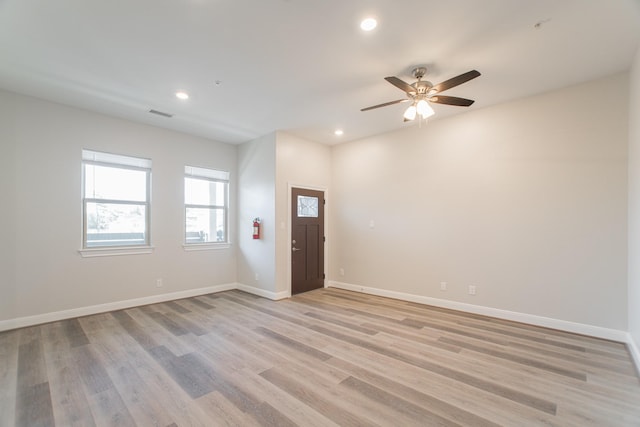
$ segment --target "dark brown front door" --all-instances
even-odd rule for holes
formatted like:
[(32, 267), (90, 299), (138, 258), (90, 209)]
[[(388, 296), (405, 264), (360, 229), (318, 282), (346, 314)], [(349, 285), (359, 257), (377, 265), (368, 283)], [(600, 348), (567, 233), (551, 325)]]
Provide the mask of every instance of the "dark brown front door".
[(292, 295), (324, 287), (324, 192), (297, 188), (292, 188), (292, 245)]

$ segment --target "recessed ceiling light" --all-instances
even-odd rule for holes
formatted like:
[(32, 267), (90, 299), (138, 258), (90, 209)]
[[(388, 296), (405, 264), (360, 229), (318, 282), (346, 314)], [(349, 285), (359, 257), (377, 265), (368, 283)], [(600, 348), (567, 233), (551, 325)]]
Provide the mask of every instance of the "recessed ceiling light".
[(342, 136), (344, 134), (343, 130), (339, 129), (335, 130), (334, 134), (337, 136)]
[(180, 91), (175, 93), (176, 97), (182, 100), (186, 100), (190, 97), (189, 96), (186, 92)]
[(364, 31), (370, 31), (376, 28), (377, 24), (377, 23), (376, 19), (372, 18), (365, 18), (360, 24), (360, 28)]

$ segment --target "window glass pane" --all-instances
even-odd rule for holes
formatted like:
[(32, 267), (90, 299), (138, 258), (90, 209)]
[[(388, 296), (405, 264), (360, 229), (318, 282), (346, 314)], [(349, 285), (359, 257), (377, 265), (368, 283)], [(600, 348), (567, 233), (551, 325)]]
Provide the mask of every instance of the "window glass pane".
[(110, 167), (98, 165), (85, 164), (85, 198), (118, 200), (127, 201), (138, 201), (142, 202), (146, 201), (147, 195), (146, 187), (147, 183), (146, 172), (137, 170), (124, 169), (116, 167)]
[(140, 245), (146, 244), (146, 207), (144, 204), (138, 205), (111, 203), (86, 203), (86, 218), (87, 224), (86, 247), (111, 246)]
[(212, 189), (213, 192), (212, 195), (213, 204), (219, 206), (223, 206), (226, 204), (225, 197), (225, 193), (226, 183), (218, 182), (212, 182), (211, 184), (213, 188)]
[(186, 220), (186, 232), (185, 243), (226, 242), (226, 235), (224, 215), (224, 209), (206, 208), (195, 208), (187, 207), (185, 212)]
[(228, 243), (228, 234), (226, 229), (227, 201), (228, 182), (224, 180), (219, 181), (215, 179), (228, 178), (229, 174), (226, 172), (189, 166), (185, 166), (185, 244), (210, 243)]
[(200, 179), (185, 177), (185, 204), (225, 206), (225, 183), (220, 182), (216, 182)]
[(297, 205), (297, 209), (298, 217), (311, 217), (318, 218), (318, 197), (298, 196)]

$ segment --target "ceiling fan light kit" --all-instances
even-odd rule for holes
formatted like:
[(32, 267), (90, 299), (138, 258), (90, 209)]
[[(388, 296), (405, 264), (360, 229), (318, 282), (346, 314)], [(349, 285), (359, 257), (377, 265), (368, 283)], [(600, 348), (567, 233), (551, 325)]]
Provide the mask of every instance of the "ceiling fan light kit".
[(423, 119), (425, 119), (431, 116), (435, 113), (434, 111), (426, 100), (422, 99), (417, 102), (416, 106), (417, 112)]
[(385, 80), (405, 92), (407, 98), (388, 102), (361, 109), (361, 111), (367, 111), (378, 108), (405, 102), (411, 102), (411, 104), (405, 111), (403, 116), (405, 121), (413, 121), (418, 116), (423, 120), (435, 114), (430, 103), (436, 103), (457, 106), (461, 106), (468, 107), (475, 102), (469, 99), (450, 96), (443, 96), (438, 94), (442, 92), (467, 82), (481, 75), (477, 70), (472, 70), (442, 82), (434, 86), (431, 82), (422, 79), (427, 71), (427, 67), (417, 67), (413, 69), (413, 74), (417, 81), (412, 84), (408, 84), (399, 78), (394, 76), (385, 77)]
[(404, 113), (404, 117), (407, 121), (411, 121), (415, 119), (417, 112), (417, 108), (415, 105), (411, 105), (406, 109)]

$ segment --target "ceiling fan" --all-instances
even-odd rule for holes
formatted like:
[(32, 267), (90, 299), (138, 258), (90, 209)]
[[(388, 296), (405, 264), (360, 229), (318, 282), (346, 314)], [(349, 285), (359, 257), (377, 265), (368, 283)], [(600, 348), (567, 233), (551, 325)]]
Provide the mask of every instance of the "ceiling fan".
[(365, 111), (405, 102), (413, 102), (406, 110), (404, 114), (404, 121), (409, 121), (414, 120), (418, 114), (424, 119), (434, 114), (434, 112), (429, 103), (435, 103), (467, 107), (473, 104), (474, 100), (458, 97), (438, 95), (442, 92), (467, 82), (481, 75), (477, 70), (472, 70), (435, 85), (428, 81), (422, 80), (427, 71), (427, 67), (416, 67), (412, 72), (417, 81), (412, 84), (407, 83), (395, 76), (385, 77), (385, 80), (402, 90), (406, 93), (407, 98), (395, 100), (361, 109), (361, 111)]

